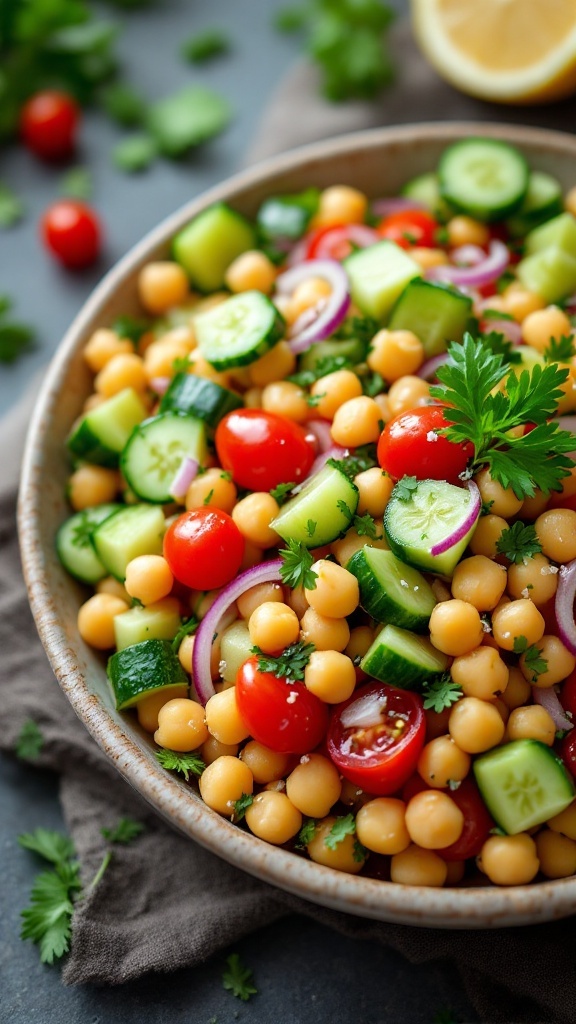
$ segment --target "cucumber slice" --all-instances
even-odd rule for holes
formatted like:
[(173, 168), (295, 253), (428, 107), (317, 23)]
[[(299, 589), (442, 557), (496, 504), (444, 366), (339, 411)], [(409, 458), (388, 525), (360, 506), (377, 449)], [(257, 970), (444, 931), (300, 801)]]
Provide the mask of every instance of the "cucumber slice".
[(460, 541), (441, 554), (433, 555), (430, 550), (451, 534), (455, 533), (470, 516), (472, 497), (469, 491), (443, 481), (431, 480), (420, 480), (408, 499), (399, 497), (397, 487), (393, 491), (384, 514), (384, 530), (391, 549), (401, 559), (416, 568), (450, 578), (476, 527), (477, 518)]
[(114, 626), (116, 649), (121, 650), (149, 639), (161, 639), (172, 640), (176, 635), (181, 625), (180, 606), (177, 599), (169, 597), (144, 607), (136, 606), (114, 617)]
[(150, 639), (115, 653), (108, 660), (107, 673), (115, 695), (117, 711), (129, 708), (145, 697), (162, 690), (166, 693), (167, 701), (170, 697), (170, 692), (178, 688), (181, 694), (182, 684), (188, 684), (189, 680), (168, 640)]
[(573, 801), (575, 793), (574, 786), (563, 763), (549, 747), (538, 741), (530, 739), (520, 739), (500, 746), (476, 758), (473, 764), (474, 774), (486, 806), (496, 822), (507, 834), (517, 834), (544, 822), (565, 809)]
[(250, 222), (224, 203), (216, 203), (205, 210), (195, 218), (176, 235), (173, 241), (173, 254), (176, 261), (182, 265), (189, 275), (194, 286), (205, 292), (216, 291), (224, 286), (226, 270), (236, 257), (245, 251), (254, 248), (256, 244), (256, 233)]
[(190, 414), (205, 422), (208, 426), (215, 428), (221, 419), (229, 412), (241, 407), (243, 403), (239, 395), (206, 378), (182, 372), (175, 375), (160, 404), (160, 413), (167, 412), (178, 412)]
[(292, 539), (303, 544), (306, 548), (316, 548), (332, 542), (348, 528), (357, 509), (359, 498), (358, 488), (336, 465), (327, 464), (321, 471), (313, 476), (296, 495), (285, 504), (270, 525), (285, 541)]
[(401, 190), (401, 195), (412, 200), (417, 204), (423, 206), (428, 210), (438, 219), (442, 221), (448, 220), (453, 213), (440, 195), (440, 188), (437, 174), (433, 172), (426, 172), (408, 181)]
[(516, 271), (517, 278), (529, 290), (539, 295), (548, 303), (555, 303), (571, 294), (576, 288), (576, 258), (557, 246), (553, 245), (526, 257), (517, 264)]
[(299, 357), (299, 371), (314, 370), (318, 362), (323, 359), (336, 357), (340, 356), (349, 361), (351, 367), (365, 360), (367, 353), (365, 344), (359, 338), (349, 338), (345, 339), (332, 339), (315, 343)]
[(138, 394), (131, 388), (126, 388), (84, 416), (73, 430), (68, 439), (68, 448), (74, 455), (83, 460), (112, 468), (118, 466), (120, 454), (135, 426), (145, 419), (147, 410)]
[(524, 157), (517, 149), (505, 142), (493, 139), (472, 137), (452, 144), (444, 151), (439, 163), (438, 172), (441, 196), (457, 210), (483, 221), (494, 221), (503, 219), (521, 207), (527, 193), (529, 178), (529, 167)]
[(198, 345), (204, 358), (214, 367), (220, 370), (250, 364), (274, 346), (284, 335), (286, 322), (269, 298), (257, 291), (247, 291), (230, 298), (197, 317), (195, 321), (195, 327)]
[(170, 487), (185, 457), (189, 456), (203, 465), (207, 454), (205, 425), (200, 419), (184, 413), (166, 412), (145, 421), (134, 429), (122, 453), (121, 460), (121, 470), (128, 485), (137, 496), (144, 501), (162, 504), (172, 502)]
[(256, 221), (260, 236), (267, 243), (282, 239), (297, 240), (305, 233), (311, 218), (318, 208), (320, 192), (318, 188), (311, 187), (300, 193), (271, 197), (263, 202), (258, 211)]
[(472, 311), (472, 300), (467, 296), (448, 286), (419, 279), (415, 279), (409, 283), (398, 300), (392, 311), (388, 326), (390, 330), (403, 329), (412, 331), (422, 342), (426, 356), (430, 357), (446, 351), (448, 342), (453, 341), (461, 342)]
[(59, 559), (66, 570), (74, 577), (83, 583), (94, 584), (107, 575), (107, 570), (98, 557), (91, 542), (95, 527), (121, 508), (121, 505), (108, 503), (84, 509), (72, 516), (61, 525), (56, 536), (56, 548)]
[(221, 639), (221, 656), (220, 669), (223, 680), (230, 683), (234, 683), (239, 669), (246, 660), (251, 657), (253, 645), (247, 625), (244, 621), (238, 620), (223, 631)]
[(433, 608), (437, 602), (431, 587), (417, 570), (403, 562), (391, 551), (366, 545), (352, 556), (346, 567), (358, 580), (360, 593), (360, 604), (369, 615), (378, 622), (387, 622), (419, 632), (426, 632)]
[(534, 171), (529, 176), (528, 189), (523, 204), (515, 215), (507, 221), (506, 225), (509, 232), (513, 237), (522, 238), (535, 227), (561, 214), (564, 208), (562, 187), (556, 178), (544, 172)]
[(552, 247), (557, 248), (576, 260), (576, 219), (570, 212), (565, 212), (531, 231), (525, 239), (525, 252), (529, 256)]
[(143, 554), (161, 554), (166, 523), (160, 506), (146, 504), (137, 504), (122, 508), (110, 516), (95, 528), (92, 538), (92, 542), (96, 553), (109, 574), (123, 582), (125, 578), (127, 564), (134, 558)]
[(346, 259), (343, 264), (349, 276), (352, 300), (364, 314), (382, 320), (387, 316), (396, 301), (410, 280), (421, 275), (421, 269), (404, 250), (391, 241), (384, 240), (373, 245), (355, 252)]
[(388, 623), (377, 635), (360, 663), (360, 668), (369, 675), (397, 687), (409, 689), (419, 686), (446, 671), (449, 663), (449, 658), (434, 648), (428, 639), (407, 630)]

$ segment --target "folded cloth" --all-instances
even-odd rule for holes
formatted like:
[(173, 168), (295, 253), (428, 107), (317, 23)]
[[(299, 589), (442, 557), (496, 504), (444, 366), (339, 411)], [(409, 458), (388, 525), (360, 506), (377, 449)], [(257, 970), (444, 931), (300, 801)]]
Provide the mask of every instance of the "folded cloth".
[[(23, 724), (30, 717), (37, 722), (46, 741), (36, 764), (59, 773), (62, 808), (81, 862), (85, 882), (92, 878), (104, 854), (101, 828), (114, 826), (120, 817), (129, 816), (145, 822), (146, 830), (133, 845), (114, 848), (114, 870), (106, 872), (98, 886), (88, 891), (75, 906), (72, 949), (63, 966), (64, 982), (118, 984), (151, 971), (167, 971), (199, 963), (248, 933), (289, 913), (304, 914), (349, 936), (371, 940), (394, 948), (414, 964), (449, 958), (457, 965), (470, 999), (484, 1021), (531, 1024), (570, 1024), (576, 1003), (572, 919), (525, 929), (458, 932), (424, 930), (369, 921), (326, 910), (284, 893), (241, 872), (170, 829), (117, 774), (77, 718), (58, 687), (36, 635), (20, 570), (15, 527), (15, 496), (20, 452), (33, 398), (32, 394), (3, 421), (3, 462), (0, 489), (0, 639), (4, 670), (0, 680), (0, 747), (12, 751)], [(438, 118), (471, 116), (470, 103), (484, 116), (497, 117), (500, 112), (461, 97), (436, 79), (417, 56), (404, 28), (395, 36), (395, 50), (405, 74), (381, 104), (355, 103), (333, 108), (317, 98), (316, 72), (302, 64), (280, 87), (269, 108), (251, 156), (261, 156), (320, 136), (395, 120), (416, 120), (430, 114)], [(178, 887), (174, 886), (174, 865), (178, 865)], [(291, 111), (298, 109), (297, 125), (292, 123)]]

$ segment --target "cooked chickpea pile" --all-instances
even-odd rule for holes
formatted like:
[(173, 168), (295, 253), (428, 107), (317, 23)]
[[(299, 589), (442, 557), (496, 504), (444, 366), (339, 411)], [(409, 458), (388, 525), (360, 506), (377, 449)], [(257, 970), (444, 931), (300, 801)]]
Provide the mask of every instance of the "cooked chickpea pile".
[[(304, 670), (303, 687), (330, 708), (348, 700), (366, 676), (357, 665), (372, 644), (377, 628), (360, 607), (358, 580), (346, 567), (351, 557), (366, 545), (387, 549), (381, 522), (395, 482), (376, 465), (355, 475), (359, 496), (358, 516), (369, 514), (375, 522), (375, 540), (352, 527), (330, 545), (314, 551), (315, 589), (263, 582), (246, 590), (233, 606), (233, 620), (213, 643), (211, 669), (216, 692), (203, 708), (189, 683), (167, 695), (160, 690), (140, 700), (135, 709), (140, 725), (161, 746), (177, 752), (197, 752), (205, 766), (199, 779), (200, 795), (209, 808), (236, 821), (236, 803), (246, 797), (245, 826), (257, 837), (275, 845), (304, 848), (311, 861), (345, 872), (371, 874), (402, 884), (428, 886), (467, 884), (475, 864), (441, 855), (462, 838), (467, 813), (457, 804), (458, 787), (471, 776), (473, 758), (512, 740), (531, 739), (553, 747), (557, 729), (549, 712), (533, 700), (532, 686), (545, 690), (569, 678), (576, 660), (554, 631), (550, 608), (558, 586), (558, 568), (576, 558), (576, 511), (552, 505), (542, 492), (523, 501), (483, 470), (474, 477), (489, 511), (481, 517), (451, 580), (428, 578), (437, 600), (428, 625), (432, 647), (447, 657), (452, 681), (462, 689), (459, 699), (441, 711), (425, 710), (426, 736), (413, 783), (389, 796), (373, 796), (342, 777), (323, 745), (302, 756), (272, 750), (252, 738), (239, 710), (235, 688), (236, 668), (222, 653), (231, 637), (245, 653), (253, 646), (274, 657), (299, 640), (314, 647)], [(139, 272), (138, 293), (145, 313), (161, 319), (134, 344), (108, 328), (97, 329), (83, 352), (95, 380), (84, 411), (92, 410), (127, 387), (135, 389), (150, 415), (157, 409), (154, 380), (174, 374), (174, 361), (187, 361), (188, 371), (240, 394), (247, 409), (263, 409), (301, 425), (318, 418), (329, 425), (332, 443), (348, 448), (374, 444), (390, 418), (430, 402), (429, 384), (417, 374), (426, 359), (422, 342), (412, 331), (380, 329), (373, 337), (364, 368), (382, 377), (383, 391), (371, 398), (363, 393), (361, 377), (351, 369), (336, 369), (305, 387), (285, 379), (296, 371), (296, 358), (285, 338), (248, 366), (222, 371), (214, 369), (197, 349), (194, 318), (234, 294), (255, 290), (272, 297), (278, 270), (263, 251), (253, 250), (236, 257), (225, 274), (226, 290), (203, 298), (191, 292), (185, 270), (172, 260), (150, 263)], [(130, 560), (123, 583), (111, 577), (101, 580), (78, 614), (78, 630), (86, 643), (103, 652), (115, 647), (115, 618), (137, 603), (185, 618), (205, 615), (217, 594), (186, 590), (176, 583), (166, 558), (151, 552)], [(528, 834), (489, 834), (476, 859), (477, 868), (494, 885), (519, 885), (537, 878), (561, 878), (576, 873), (576, 802)], [(191, 481), (180, 507), (166, 506), (165, 514), (208, 507), (230, 514), (245, 542), (242, 570), (275, 556), (283, 543), (271, 525), (280, 504), (268, 491), (245, 492), (210, 455), (208, 469)], [(489, 304), (521, 325), (523, 342), (541, 353), (550, 341), (573, 333), (569, 315), (513, 281)], [(67, 495), (74, 512), (129, 497), (118, 470), (84, 463), (71, 473)], [(423, 269), (449, 263), (451, 248), (466, 245), (487, 246), (489, 229), (467, 216), (455, 216), (447, 223), (445, 246), (412, 246), (411, 254)], [(311, 228), (364, 223), (369, 200), (352, 187), (332, 187), (323, 191)], [(276, 302), (289, 327), (313, 307), (324, 302), (331, 289), (324, 279), (312, 277)], [(515, 564), (498, 552), (498, 540), (515, 520), (533, 524), (541, 550)], [(576, 411), (576, 359), (572, 359), (559, 413)], [(536, 677), (517, 646), (521, 638), (537, 648), (547, 667)], [(191, 675), (194, 637), (184, 636), (177, 654), (186, 676)], [(576, 474), (564, 478), (561, 499), (576, 495)], [(352, 815), (352, 828), (331, 842), (337, 822)], [(484, 299), (476, 297), (479, 315)]]

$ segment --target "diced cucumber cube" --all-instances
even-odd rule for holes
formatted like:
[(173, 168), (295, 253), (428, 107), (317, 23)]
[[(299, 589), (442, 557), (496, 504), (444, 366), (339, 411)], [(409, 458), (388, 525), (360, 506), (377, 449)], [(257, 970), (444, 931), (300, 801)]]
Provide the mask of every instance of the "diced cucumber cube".
[(114, 629), (117, 649), (121, 650), (149, 639), (161, 639), (172, 640), (180, 628), (181, 622), (179, 601), (169, 597), (144, 607), (136, 606), (114, 617)]
[[(576, 288), (576, 257), (556, 245), (552, 245), (536, 251), (519, 262), (516, 269), (517, 276), (521, 283), (530, 291), (537, 293), (548, 303), (554, 303), (571, 294)], [(540, 230), (544, 230), (549, 225), (544, 225)]]
[(226, 270), (236, 257), (246, 250), (254, 248), (256, 244), (256, 233), (249, 221), (224, 203), (217, 203), (209, 207), (196, 217), (175, 236), (173, 243), (173, 251), (174, 257), (188, 273), (194, 286), (206, 292), (218, 290), (223, 287)]
[(382, 320), (388, 315), (394, 304), (410, 280), (421, 275), (421, 268), (403, 249), (391, 241), (385, 240), (369, 247), (355, 252), (343, 262), (349, 277), (352, 299), (364, 314)]
[(415, 279), (408, 284), (398, 300), (392, 311), (388, 326), (392, 330), (408, 330), (413, 332), (422, 343), (426, 357), (430, 357), (446, 351), (448, 342), (461, 341), (472, 311), (472, 299), (453, 288), (419, 279)]
[(541, 251), (550, 247), (556, 247), (564, 251), (568, 255), (576, 259), (576, 218), (568, 212), (564, 212), (531, 231), (525, 239), (525, 251), (528, 256)]
[(495, 748), (475, 759), (473, 766), (474, 774), (485, 803), (497, 824), (509, 834), (517, 834), (525, 831), (548, 820), (565, 809), (574, 800), (574, 786), (563, 763), (549, 747), (538, 741), (523, 738)]

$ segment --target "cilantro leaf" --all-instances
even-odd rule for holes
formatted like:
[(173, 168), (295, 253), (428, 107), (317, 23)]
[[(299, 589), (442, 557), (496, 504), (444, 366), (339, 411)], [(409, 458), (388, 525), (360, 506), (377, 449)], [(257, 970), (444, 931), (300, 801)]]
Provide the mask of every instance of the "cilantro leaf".
[(172, 649), (177, 652), (184, 638), (189, 635), (194, 633), (199, 625), (199, 621), (193, 614), (189, 619), (183, 621), (177, 633), (172, 641)]
[(298, 834), (298, 840), (296, 844), (296, 849), (305, 849), (315, 836), (317, 828), (317, 822), (313, 819), (307, 819), (302, 826)]
[(357, 863), (363, 863), (367, 859), (369, 851), (356, 837), (353, 844), (353, 860)]
[(196, 86), (188, 86), (179, 92), (151, 105), (147, 113), (146, 126), (161, 153), (169, 157), (178, 157), (187, 152), (190, 148), (207, 140), (223, 131), (231, 120), (231, 109), (228, 103), (222, 96), (204, 87)]
[(397, 483), (394, 488), (394, 494), (400, 501), (409, 501), (412, 497), (413, 492), (415, 491), (418, 485), (417, 477), (405, 475)]
[(278, 678), (292, 682), (304, 679), (304, 671), (315, 648), (315, 644), (299, 641), (287, 646), (280, 655), (276, 656), (264, 654), (259, 647), (254, 647), (250, 650), (258, 656), (258, 666), (260, 671), (272, 673)]
[(567, 336), (563, 336), (559, 338), (551, 337), (548, 345), (543, 351), (544, 359), (548, 362), (569, 362), (576, 354), (576, 346), (574, 336), (571, 335)]
[(287, 501), (290, 493), (295, 486), (295, 482), (290, 482), (286, 483), (282, 483), (278, 485), (269, 492), (279, 505), (280, 506)]
[(222, 978), (224, 990), (231, 991), (233, 995), (243, 1001), (248, 1001), (252, 995), (257, 994), (257, 990), (253, 984), (253, 972), (248, 968), (244, 967), (238, 954), (232, 953), (226, 960), (226, 968), (223, 973)]
[(337, 508), (341, 513), (349, 518), (349, 521), (351, 521), (353, 517), (353, 513), (347, 504), (343, 499), (338, 499), (336, 503)]
[(245, 793), (242, 793), (239, 799), (234, 802), (234, 821), (238, 822), (244, 818), (246, 811), (252, 804), (254, 799), (253, 795)]
[(463, 696), (462, 688), (452, 680), (449, 673), (445, 673), (429, 682), (425, 682), (423, 686), (422, 693), (424, 698), (423, 709), (431, 709), (437, 713), (441, 713), (445, 708), (449, 708)]
[(33, 761), (37, 759), (44, 745), (44, 738), (36, 722), (31, 719), (27, 719), (23, 724), (16, 742), (15, 751), (17, 757), (22, 760)]
[(371, 341), (378, 332), (381, 326), (378, 320), (369, 316), (364, 317), (358, 316), (353, 316), (345, 319), (337, 333), (337, 337), (341, 339), (354, 339), (360, 342), (367, 352)]
[(20, 913), (22, 920), (21, 939), (30, 939), (39, 945), (41, 962), (51, 964), (68, 952), (71, 935), (71, 922), (74, 894), (80, 890), (79, 866), (75, 863), (67, 862), (58, 865), (55, 869), (37, 874), (31, 892), (30, 905)]
[(328, 849), (335, 850), (342, 841), (349, 835), (355, 835), (356, 829), (354, 814), (350, 813), (348, 815), (337, 817), (324, 839), (324, 844)]
[(363, 516), (355, 515), (352, 521), (352, 526), (356, 531), (359, 536), (366, 536), (373, 540), (380, 539), (377, 530), (375, 520), (369, 513), (365, 513)]
[(529, 645), (526, 637), (522, 635), (514, 638), (513, 649), (514, 653), (520, 654), (525, 666), (532, 675), (532, 682), (536, 682), (539, 676), (547, 671), (548, 667), (548, 660), (542, 657), (541, 651), (536, 644)]
[(283, 564), (280, 569), (282, 581), (293, 589), (302, 586), (306, 589), (316, 589), (317, 573), (311, 569), (314, 560), (309, 550), (301, 543), (290, 538), (287, 543), (288, 547), (279, 551)]
[(186, 753), (182, 753), (163, 748), (161, 748), (154, 753), (161, 766), (168, 770), (174, 771), (183, 775), (188, 782), (190, 773), (199, 777), (205, 769), (205, 764), (199, 756), (195, 752)]
[(24, 215), (24, 205), (17, 195), (5, 183), (0, 183), (0, 228), (10, 228), (20, 221)]
[(518, 521), (501, 533), (496, 546), (498, 553), (503, 554), (513, 563), (518, 564), (542, 551), (542, 546), (538, 539), (534, 525), (530, 524), (526, 525), (520, 521)]
[(68, 171), (61, 182), (60, 190), (61, 194), (69, 198), (73, 198), (81, 200), (89, 200), (93, 191), (93, 183), (90, 171), (84, 167), (78, 166)]
[(183, 43), (181, 51), (185, 59), (195, 64), (204, 63), (229, 52), (231, 43), (225, 33), (217, 29), (210, 29), (191, 37)]
[(140, 835), (144, 830), (144, 825), (140, 822), (125, 817), (120, 819), (117, 825), (113, 829), (101, 828), (101, 835), (109, 842), (115, 844), (128, 844)]
[(18, 842), (20, 846), (37, 854), (44, 859), (55, 865), (63, 864), (75, 856), (75, 850), (71, 839), (66, 835), (57, 831), (38, 828), (33, 832), (18, 835)]

